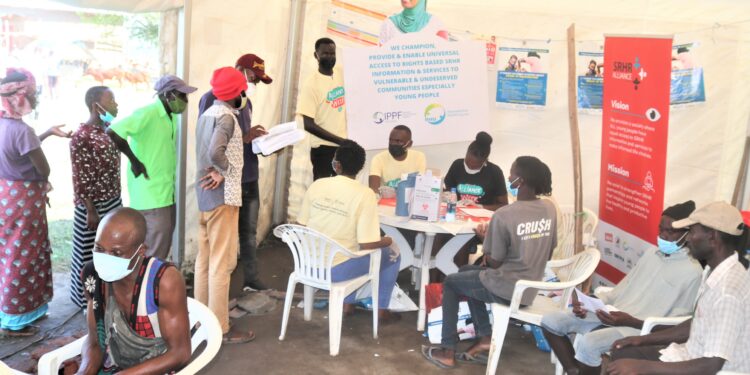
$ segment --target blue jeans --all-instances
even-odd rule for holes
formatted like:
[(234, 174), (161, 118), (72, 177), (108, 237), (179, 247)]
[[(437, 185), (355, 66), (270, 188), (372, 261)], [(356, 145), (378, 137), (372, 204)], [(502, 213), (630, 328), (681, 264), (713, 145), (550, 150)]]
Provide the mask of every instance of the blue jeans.
[[(389, 305), (393, 289), (395, 285), (400, 266), (401, 257), (399, 256), (395, 261), (391, 261), (389, 256), (391, 252), (390, 248), (380, 248), (381, 255), (378, 302), (379, 309), (387, 309)], [(370, 255), (351, 259), (335, 266), (331, 270), (331, 281), (338, 282), (347, 280), (367, 274), (370, 267)], [(350, 304), (354, 303), (356, 292), (353, 292), (345, 298), (344, 302)]]
[(242, 205), (239, 211), (239, 257), (243, 270), (245, 286), (258, 281), (257, 249), (256, 238), (259, 207), (259, 195), (258, 180), (242, 184)]
[(457, 328), (460, 297), (464, 296), (468, 297), (468, 304), (477, 337), (491, 336), (492, 329), (485, 303), (496, 303), (511, 304), (508, 300), (495, 295), (484, 286), (479, 277), (480, 272), (486, 268), (474, 265), (468, 265), (460, 268), (458, 272), (447, 276), (443, 283), (443, 289), (442, 308), (443, 314), (441, 346), (446, 349), (455, 350), (458, 340)]

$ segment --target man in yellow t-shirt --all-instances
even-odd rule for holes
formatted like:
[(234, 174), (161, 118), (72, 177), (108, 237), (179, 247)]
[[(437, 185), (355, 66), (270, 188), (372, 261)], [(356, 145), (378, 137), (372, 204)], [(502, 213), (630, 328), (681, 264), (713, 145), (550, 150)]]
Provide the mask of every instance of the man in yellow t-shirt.
[(369, 180), (369, 187), (377, 194), (381, 186), (387, 186), (395, 189), (403, 174), (408, 174), (416, 172), (420, 173), (424, 173), (426, 168), (426, 161), (425, 156), (422, 152), (408, 149), (413, 145), (411, 131), (406, 125), (398, 125), (391, 130), (389, 137), (389, 143), (388, 152), (384, 151), (378, 154), (373, 158), (370, 169)]
[(322, 38), (316, 41), (314, 55), (318, 63), (318, 71), (308, 78), (302, 88), (298, 102), (297, 113), (302, 116), (305, 130), (311, 134), (311, 151), (310, 155), (313, 167), (313, 179), (335, 176), (331, 162), (338, 146), (347, 138), (345, 102), (343, 75), (338, 71), (333, 71), (336, 63), (336, 47), (334, 41), (328, 38)]
[[(357, 182), (355, 178), (364, 165), (365, 159), (365, 150), (354, 141), (346, 140), (341, 143), (336, 152), (332, 163), (337, 176), (316, 180), (309, 188), (305, 194), (298, 218), (299, 223), (324, 234), (352, 252), (381, 248), (381, 258), (378, 303), (380, 308), (379, 315), (381, 323), (397, 320), (401, 317), (387, 310), (399, 270), (400, 258), (397, 249), (392, 248), (392, 238), (380, 236), (379, 219), (375, 194), (371, 190)], [(331, 271), (331, 278), (333, 282), (348, 280), (369, 273), (370, 255), (351, 259), (338, 254), (333, 260), (333, 267)], [(347, 314), (353, 313), (355, 292), (345, 298), (345, 310)]]

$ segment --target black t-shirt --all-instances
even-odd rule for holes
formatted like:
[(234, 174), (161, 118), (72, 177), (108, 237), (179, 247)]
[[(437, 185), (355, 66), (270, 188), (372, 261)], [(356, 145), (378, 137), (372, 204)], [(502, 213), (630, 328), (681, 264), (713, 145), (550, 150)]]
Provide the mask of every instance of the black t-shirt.
[(496, 204), (498, 196), (502, 196), (507, 194), (504, 174), (498, 165), (488, 162), (477, 174), (470, 174), (466, 172), (464, 165), (464, 159), (458, 159), (453, 162), (446, 175), (444, 182), (447, 190), (456, 187), (459, 200), (471, 200), (479, 204)]

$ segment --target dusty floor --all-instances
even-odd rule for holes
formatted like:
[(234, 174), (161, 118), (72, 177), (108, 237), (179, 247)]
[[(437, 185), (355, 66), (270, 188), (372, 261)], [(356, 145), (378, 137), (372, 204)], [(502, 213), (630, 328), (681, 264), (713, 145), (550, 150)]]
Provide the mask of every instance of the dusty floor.
[[(262, 316), (246, 316), (235, 321), (238, 327), (255, 330), (257, 337), (255, 341), (247, 344), (223, 347), (209, 366), (201, 374), (420, 374), (445, 372), (455, 374), (483, 374), (484, 366), (464, 365), (452, 370), (441, 370), (425, 361), (420, 354), (420, 345), (429, 343), (416, 329), (416, 313), (404, 313), (401, 321), (393, 325), (380, 326), (378, 340), (372, 339), (371, 316), (364, 311), (344, 319), (340, 355), (331, 358), (328, 353), (328, 331), (327, 310), (314, 310), (312, 321), (304, 322), (301, 309), (293, 307), (285, 341), (278, 341), (282, 304), (280, 301), (274, 311)], [(3, 340), (0, 349), (0, 359), (16, 369), (32, 372), (36, 356), (64, 343), (71, 336), (79, 336), (84, 333), (83, 317), (69, 301), (67, 293), (67, 275), (56, 276), (56, 294), (52, 304), (50, 318), (40, 322), (43, 333), (34, 338), (23, 340)], [(510, 325), (498, 369), (498, 374), (548, 374), (554, 371), (549, 355), (538, 350), (534, 345), (533, 337), (518, 327)], [(259, 249), (261, 277), (268, 286), (280, 290), (285, 290), (287, 277), (293, 265), (289, 251), (278, 242), (269, 242)], [(239, 275), (234, 274), (233, 294), (239, 293)], [(402, 287), (408, 289), (408, 276), (405, 271), (399, 281)]]

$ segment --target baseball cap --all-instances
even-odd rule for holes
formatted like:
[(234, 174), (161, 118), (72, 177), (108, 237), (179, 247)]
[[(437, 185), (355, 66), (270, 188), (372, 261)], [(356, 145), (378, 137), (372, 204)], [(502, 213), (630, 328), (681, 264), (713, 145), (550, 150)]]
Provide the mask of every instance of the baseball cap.
[(172, 75), (165, 75), (158, 80), (154, 86), (154, 90), (156, 90), (157, 94), (160, 94), (175, 90), (187, 94), (189, 94), (197, 90), (198, 88), (187, 85), (183, 80), (176, 76)]
[(236, 65), (246, 69), (250, 69), (260, 80), (266, 84), (270, 84), (272, 82), (272, 78), (268, 76), (265, 72), (265, 67), (264, 60), (256, 55), (252, 54), (246, 54), (237, 59)]
[(700, 224), (713, 229), (735, 236), (741, 235), (743, 231), (744, 225), (742, 216), (737, 208), (723, 201), (716, 201), (700, 208), (690, 214), (688, 218), (672, 222), (673, 227), (679, 229), (688, 227), (695, 224)]

